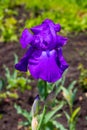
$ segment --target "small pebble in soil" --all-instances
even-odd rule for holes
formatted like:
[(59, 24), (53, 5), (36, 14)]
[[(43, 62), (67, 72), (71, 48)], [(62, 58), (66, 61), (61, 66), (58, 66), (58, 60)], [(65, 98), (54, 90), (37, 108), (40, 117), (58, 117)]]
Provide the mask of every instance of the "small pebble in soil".
[(85, 96), (87, 99), (87, 93), (86, 91)]
[(82, 101), (83, 99), (83, 97), (81, 96), (79, 96), (79, 101)]

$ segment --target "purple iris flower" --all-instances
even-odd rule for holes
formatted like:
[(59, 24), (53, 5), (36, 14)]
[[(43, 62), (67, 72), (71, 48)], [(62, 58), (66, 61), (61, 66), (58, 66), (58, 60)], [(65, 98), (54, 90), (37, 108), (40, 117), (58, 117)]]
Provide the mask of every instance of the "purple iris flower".
[(62, 54), (62, 46), (66, 44), (67, 42), (67, 38), (64, 37), (57, 34), (61, 29), (61, 28), (60, 24), (54, 24), (52, 20), (48, 19), (47, 19), (42, 22), (43, 23), (34, 27), (30, 28), (30, 30), (26, 29), (24, 29), (23, 33), (22, 31), (22, 35), (20, 39), (20, 42), (22, 46), (22, 48), (26, 48), (28, 45), (29, 47), (26, 53), (22, 59), (21, 59), (19, 63), (15, 65), (15, 68), (18, 70), (26, 72), (29, 68), (29, 70), (31, 74), (35, 79), (39, 79), (40, 78), (46, 81), (50, 82), (54, 82), (61, 78), (62, 75), (65, 70), (68, 66), (68, 65), (65, 60)]

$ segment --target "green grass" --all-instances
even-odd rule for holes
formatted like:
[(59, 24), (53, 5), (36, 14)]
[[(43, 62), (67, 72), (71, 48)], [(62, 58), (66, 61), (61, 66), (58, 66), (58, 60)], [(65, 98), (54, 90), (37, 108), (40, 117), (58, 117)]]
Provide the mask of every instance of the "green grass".
[(42, 12), (36, 17), (33, 15), (30, 16), (32, 17), (28, 20), (27, 20), (25, 25), (26, 27), (30, 27), (38, 24), (42, 22), (41, 21), (47, 18), (49, 18), (53, 20), (54, 22), (59, 23), (61, 24), (62, 28), (62, 32), (66, 34), (72, 32), (78, 32), (83, 31), (87, 29), (87, 8), (86, 10), (87, 5), (87, 1), (85, 0), (84, 1), (84, 2), (81, 0), (79, 0), (79, 2), (76, 0), (62, 0), (62, 3), (60, 0), (56, 0), (52, 1), (53, 0), (48, 0), (48, 2), (45, 1), (47, 0), (45, 0), (42, 2), (39, 0), (36, 3), (36, 0), (34, 0), (34, 4), (33, 2), (27, 3), (27, 0), (26, 1), (27, 5), (26, 6), (27, 8), (32, 10), (36, 12), (41, 12), (38, 10), (42, 10)]

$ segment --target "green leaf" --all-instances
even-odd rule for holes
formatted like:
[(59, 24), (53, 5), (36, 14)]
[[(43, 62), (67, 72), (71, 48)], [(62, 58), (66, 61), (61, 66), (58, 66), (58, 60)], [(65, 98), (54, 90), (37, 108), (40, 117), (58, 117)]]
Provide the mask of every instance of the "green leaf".
[(5, 26), (9, 27), (10, 29), (11, 27), (11, 26), (15, 25), (17, 22), (17, 20), (12, 16), (13, 17), (9, 17), (5, 19)]
[(17, 99), (18, 98), (18, 94), (16, 93), (12, 93), (8, 91), (6, 91), (6, 95), (10, 98), (14, 98)]
[(21, 107), (16, 104), (14, 106), (17, 111), (17, 113), (22, 115), (23, 116), (30, 122), (31, 122), (31, 113), (26, 111), (27, 110), (22, 109)]
[(5, 82), (3, 78), (1, 76), (0, 78), (0, 91), (4, 88)]
[(66, 117), (69, 122), (70, 118), (69, 114), (65, 111), (64, 112)]
[(19, 77), (17, 83), (18, 81), (18, 85), (19, 83), (22, 87), (26, 85), (26, 79), (23, 77)]
[(52, 118), (52, 120), (56, 120), (54, 119), (58, 118), (62, 116), (62, 114), (56, 114), (58, 115), (54, 115)]
[(10, 70), (8, 69), (9, 68), (4, 65), (5, 71), (6, 72), (5, 75), (8, 80), (10, 77)]
[(61, 130), (66, 130), (68, 129), (64, 128), (64, 126), (60, 123), (56, 121), (52, 120), (53, 125), (58, 129)]
[(68, 88), (69, 91), (72, 90), (76, 83), (76, 81), (75, 81), (71, 82), (71, 83)]
[(44, 106), (43, 111), (44, 112), (40, 115), (40, 119), (39, 124), (37, 130), (40, 130), (43, 124), (44, 119), (46, 112), (46, 106)]
[(3, 116), (4, 115), (0, 113), (0, 120), (2, 120)]
[(44, 120), (44, 124), (46, 124), (48, 121), (49, 123), (49, 121), (56, 113), (57, 112), (63, 107), (64, 103), (63, 102), (61, 103), (57, 106), (56, 105), (56, 109), (55, 107), (51, 112), (48, 112), (45, 116)]
[(72, 114), (71, 118), (71, 122), (77, 119), (75, 118), (77, 117), (80, 110), (80, 107), (79, 107), (77, 108), (76, 108)]
[(58, 87), (61, 85), (62, 79), (63, 78), (59, 79), (60, 80), (56, 81), (55, 85)]
[(17, 64), (18, 62), (18, 57), (15, 53), (14, 56), (15, 60), (14, 63)]
[(71, 96), (73, 96), (69, 93), (68, 89), (67, 89), (62, 86), (62, 88), (61, 88), (63, 91), (63, 95), (66, 101), (70, 104), (71, 104)]
[(68, 69), (66, 69), (62, 77), (62, 80), (61, 84), (63, 87), (65, 82), (66, 76)]
[(23, 126), (29, 126), (31, 124), (27, 121), (21, 121), (21, 123), (20, 121), (18, 125)]
[(44, 86), (45, 86), (45, 82), (41, 80), (38, 80), (38, 88), (40, 96), (40, 99), (43, 100), (45, 99), (45, 94), (44, 96), (45, 91)]
[(74, 90), (72, 94), (72, 104), (75, 100), (77, 90), (77, 88), (75, 89)]

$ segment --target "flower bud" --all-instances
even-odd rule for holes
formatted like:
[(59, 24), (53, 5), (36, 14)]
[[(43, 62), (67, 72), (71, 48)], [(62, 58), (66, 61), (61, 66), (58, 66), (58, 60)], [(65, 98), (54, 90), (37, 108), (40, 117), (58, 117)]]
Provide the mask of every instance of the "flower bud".
[(35, 98), (34, 102), (32, 106), (32, 117), (34, 117), (38, 114), (38, 110), (39, 104), (38, 105), (39, 101), (39, 96), (38, 94)]
[(37, 130), (38, 124), (37, 118), (35, 117), (33, 117), (32, 122), (31, 126), (32, 124), (32, 130)]

